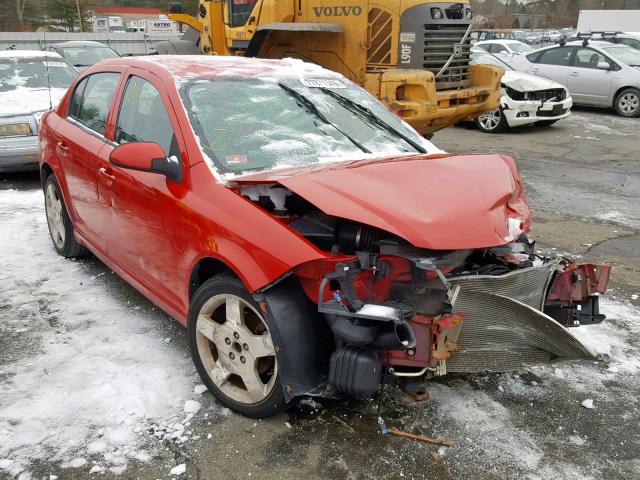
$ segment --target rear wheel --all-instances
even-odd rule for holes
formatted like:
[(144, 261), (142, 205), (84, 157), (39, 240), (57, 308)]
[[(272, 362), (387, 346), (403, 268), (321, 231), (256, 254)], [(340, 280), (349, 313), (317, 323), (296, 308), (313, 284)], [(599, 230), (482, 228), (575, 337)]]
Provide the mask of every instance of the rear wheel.
[(56, 251), (61, 255), (68, 258), (80, 256), (87, 253), (87, 249), (75, 241), (73, 225), (67, 211), (58, 182), (53, 174), (47, 177), (44, 185), (45, 203), (45, 208), (49, 232)]
[(636, 117), (640, 116), (640, 90), (633, 88), (628, 88), (621, 91), (617, 96), (614, 103), (614, 108), (619, 115), (626, 117)]
[(500, 107), (494, 110), (478, 117), (475, 121), (477, 128), (484, 132), (489, 133), (498, 133), (503, 131), (508, 125)]
[(538, 121), (534, 124), (537, 126), (542, 127), (548, 127), (556, 123), (559, 120), (549, 120), (545, 121)]
[(222, 404), (246, 416), (260, 418), (271, 416), (283, 410), (286, 406), (285, 396), (279, 381), (275, 349), (267, 322), (259, 307), (238, 279), (228, 274), (213, 277), (202, 285), (194, 295), (190, 309), (188, 328), (190, 349), (196, 369), (206, 386)]

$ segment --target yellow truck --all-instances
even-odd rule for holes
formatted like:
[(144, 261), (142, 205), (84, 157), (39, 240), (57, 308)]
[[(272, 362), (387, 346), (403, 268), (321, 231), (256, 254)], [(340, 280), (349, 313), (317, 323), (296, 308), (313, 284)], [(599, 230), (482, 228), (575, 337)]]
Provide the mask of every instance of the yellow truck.
[(170, 18), (190, 27), (198, 33), (197, 46), (201, 53), (268, 58), (299, 58), (338, 72), (360, 85), (380, 99), (421, 133), (427, 135), (465, 119), (471, 119), (498, 107), (501, 90), (500, 82), (503, 71), (495, 67), (470, 64), (470, 33), (473, 17), (468, 0), (453, 2), (418, 0), (200, 0), (196, 17), (182, 13), (179, 1), (170, 3)]

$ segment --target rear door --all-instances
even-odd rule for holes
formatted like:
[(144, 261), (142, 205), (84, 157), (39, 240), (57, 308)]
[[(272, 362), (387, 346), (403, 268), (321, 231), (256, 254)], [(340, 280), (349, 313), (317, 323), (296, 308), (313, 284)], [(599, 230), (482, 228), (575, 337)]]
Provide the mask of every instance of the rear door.
[(613, 82), (614, 70), (605, 70), (597, 68), (599, 62), (608, 62), (613, 68), (617, 65), (603, 54), (589, 47), (578, 47), (574, 56), (573, 65), (569, 70), (568, 85), (571, 94), (575, 102), (580, 103), (594, 105), (609, 105), (609, 100)]
[[(187, 257), (183, 250), (185, 242), (181, 240), (182, 231), (174, 225), (185, 215), (180, 198), (185, 192), (186, 179), (180, 184), (173, 183), (160, 174), (131, 170), (108, 164), (104, 164), (113, 181), (100, 184), (102, 195), (110, 199), (111, 211), (109, 226), (108, 254), (110, 258), (146, 288), (151, 290), (178, 311), (185, 312), (187, 308), (180, 294), (184, 291), (188, 275)], [(129, 68), (125, 86), (117, 102), (119, 106), (114, 118), (115, 131), (113, 137), (114, 145), (141, 141), (154, 142), (160, 145), (168, 156), (174, 156), (186, 170), (181, 152), (185, 151), (182, 136), (172, 105), (161, 81), (150, 73), (134, 68)]]
[(90, 75), (83, 79), (75, 88), (68, 110), (66, 120), (58, 123), (57, 131), (56, 155), (63, 171), (71, 199), (70, 212), (74, 221), (74, 226), (83, 237), (98, 248), (105, 233), (105, 225), (104, 221), (105, 209), (98, 196), (97, 180), (98, 174), (98, 158), (108, 143), (104, 135), (109, 114), (120, 78), (120, 72), (104, 72)]
[(528, 73), (556, 81), (568, 87), (568, 79), (569, 69), (571, 65), (574, 52), (574, 47), (558, 47), (548, 49), (544, 51), (536, 58), (536, 62), (531, 64)]

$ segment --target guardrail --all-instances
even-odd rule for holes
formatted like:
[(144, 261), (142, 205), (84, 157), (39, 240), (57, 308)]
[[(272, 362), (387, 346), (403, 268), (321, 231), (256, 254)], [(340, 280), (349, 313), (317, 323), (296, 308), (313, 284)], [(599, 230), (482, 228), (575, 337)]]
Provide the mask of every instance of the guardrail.
[(109, 45), (121, 55), (143, 55), (156, 53), (153, 44), (160, 41), (181, 39), (182, 33), (174, 32), (147, 34), (142, 32), (132, 33), (89, 33), (67, 32), (22, 32), (0, 32), (0, 50), (5, 50), (9, 48), (15, 48), (21, 50), (44, 50), (46, 44), (58, 43), (68, 41), (97, 41)]

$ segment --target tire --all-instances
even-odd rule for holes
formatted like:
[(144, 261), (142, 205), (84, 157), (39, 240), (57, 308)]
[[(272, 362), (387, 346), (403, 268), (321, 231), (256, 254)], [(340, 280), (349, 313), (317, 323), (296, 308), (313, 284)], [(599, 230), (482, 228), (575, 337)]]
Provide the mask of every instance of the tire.
[(45, 209), (49, 231), (54, 247), (58, 254), (66, 258), (71, 258), (86, 255), (88, 250), (76, 241), (72, 222), (68, 214), (61, 191), (60, 187), (54, 175), (52, 174), (47, 177), (43, 188), (45, 199)]
[(500, 107), (486, 114), (482, 115), (475, 120), (476, 127), (480, 130), (486, 133), (498, 133), (503, 131), (508, 127), (505, 117), (502, 112), (502, 110)]
[(548, 127), (556, 123), (559, 120), (549, 120), (545, 121), (544, 120), (540, 121), (538, 121), (534, 124), (537, 126), (542, 127)]
[(219, 274), (206, 281), (194, 294), (189, 310), (188, 325), (189, 346), (195, 367), (203, 382), (221, 404), (247, 417), (262, 418), (272, 416), (284, 410), (287, 406), (284, 392), (280, 384), (274, 347), (265, 316), (260, 313), (261, 309), (238, 279), (230, 274)]
[(626, 88), (617, 95), (614, 101), (614, 109), (616, 110), (617, 114), (624, 117), (633, 118), (640, 116), (640, 90), (633, 88)]

